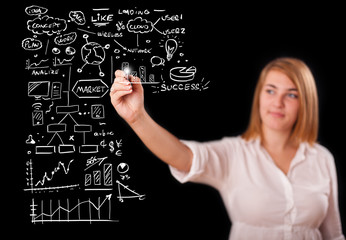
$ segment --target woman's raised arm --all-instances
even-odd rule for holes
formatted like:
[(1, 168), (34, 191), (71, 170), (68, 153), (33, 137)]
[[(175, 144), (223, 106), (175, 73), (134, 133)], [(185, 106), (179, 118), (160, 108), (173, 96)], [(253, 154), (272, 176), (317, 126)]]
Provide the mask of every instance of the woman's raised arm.
[(144, 107), (144, 92), (139, 78), (131, 76), (127, 76), (123, 71), (117, 70), (115, 73), (115, 80), (111, 88), (110, 95), (112, 104), (119, 115), (125, 120), (138, 136), (150, 151), (163, 161), (175, 168), (182, 171), (189, 171), (192, 163), (192, 151), (176, 137), (158, 124), (149, 116)]

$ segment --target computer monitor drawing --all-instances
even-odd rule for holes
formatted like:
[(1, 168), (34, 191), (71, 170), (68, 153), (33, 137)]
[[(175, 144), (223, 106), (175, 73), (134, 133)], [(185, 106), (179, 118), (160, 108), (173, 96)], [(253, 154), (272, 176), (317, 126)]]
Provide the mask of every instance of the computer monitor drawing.
[(42, 97), (47, 97), (49, 96), (50, 88), (50, 82), (48, 81), (38, 81), (34, 82), (28, 82), (28, 96), (31, 97), (37, 97), (35, 98)]

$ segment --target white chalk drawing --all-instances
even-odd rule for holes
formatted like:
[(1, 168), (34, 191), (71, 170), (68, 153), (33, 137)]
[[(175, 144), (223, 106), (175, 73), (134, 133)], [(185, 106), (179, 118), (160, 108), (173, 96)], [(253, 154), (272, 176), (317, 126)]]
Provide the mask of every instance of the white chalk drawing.
[(124, 173), (128, 172), (129, 168), (129, 165), (126, 163), (120, 163), (119, 165), (118, 163), (117, 170), (120, 174), (124, 174)]
[(62, 85), (62, 83), (60, 82), (53, 82), (51, 88), (51, 98), (52, 100), (61, 99)]
[(50, 36), (54, 34), (58, 34), (63, 31), (67, 29), (67, 24), (65, 19), (56, 18), (48, 16), (48, 15), (41, 16), (43, 17), (38, 16), (38, 17), (32, 20), (28, 20), (27, 25), (27, 29), (33, 33), (39, 35), (46, 34)]
[(39, 81), (35, 82), (28, 82), (28, 96), (38, 98), (43, 97), (47, 97), (49, 94), (50, 86), (50, 82), (48, 81)]
[(30, 59), (27, 59), (26, 62), (26, 68), (27, 70), (36, 69), (48, 68), (50, 67), (42, 64), (44, 64), (48, 61), (50, 60), (48, 59), (44, 59), (40, 60), (37, 62), (35, 62), (31, 63)]
[(143, 17), (137, 17), (134, 19), (129, 20), (126, 26), (127, 30), (130, 32), (143, 34), (144, 33), (148, 33), (152, 31), (153, 29), (153, 24), (152, 22), (142, 18)]
[(25, 8), (25, 11), (27, 15), (32, 16), (40, 15), (45, 14), (48, 10), (49, 9), (40, 6), (34, 5), (30, 6), (29, 6)]
[(34, 110), (32, 113), (32, 125), (34, 126), (43, 125), (43, 111), (41, 110)]
[(39, 185), (44, 186), (46, 181), (52, 181), (53, 177), (54, 177), (55, 173), (59, 172), (61, 170), (64, 174), (68, 174), (70, 169), (70, 164), (75, 160), (73, 159), (71, 160), (70, 160), (66, 167), (64, 163), (60, 161), (58, 162), (58, 166), (56, 167), (50, 172), (49, 173), (45, 172), (45, 173), (41, 180), (37, 181), (37, 184), (36, 182), (35, 187)]
[(84, 222), (105, 221), (115, 222), (114, 206), (123, 207), (125, 201), (131, 201), (135, 204), (140, 204), (138, 200), (144, 200), (146, 195), (141, 193), (146, 188), (136, 186), (139, 180), (132, 174), (124, 145), (128, 144), (113, 123), (114, 113), (108, 115), (109, 99), (109, 90), (114, 80), (114, 71), (121, 68), (128, 75), (139, 77), (147, 94), (169, 94), (173, 97), (183, 91), (198, 92), (207, 90), (211, 82), (203, 77), (203, 73), (197, 64), (190, 60), (185, 51), (186, 34), (189, 30), (185, 25), (183, 14), (176, 10), (133, 7), (124, 9), (107, 7), (101, 8), (65, 9), (58, 15), (59, 11), (54, 11), (54, 15), (46, 6), (31, 5), (26, 7), (24, 12), (26, 19), (24, 25), (26, 36), (18, 41), (22, 52), (24, 84), (30, 113), (26, 117), (27, 131), (25, 135), (25, 153), (27, 158), (23, 164), (26, 169), (25, 182), (26, 202), (30, 209), (30, 218), (32, 223)]
[(86, 22), (86, 20), (83, 12), (81, 11), (70, 11), (69, 16), (71, 20), (72, 21), (76, 23), (78, 25), (84, 25)]
[(76, 49), (70, 46), (68, 46), (67, 48), (66, 46), (65, 53), (68, 55), (74, 55), (76, 53)]
[[(39, 179), (34, 179), (34, 171), (32, 158), (26, 162), (26, 176), (27, 174), (26, 182), (26, 186), (28, 187), (23, 190), (26, 191), (30, 191), (31, 193), (44, 192), (56, 192), (62, 190), (68, 189), (71, 190), (75, 189), (79, 187), (79, 184), (58, 185), (52, 186), (47, 186), (46, 182), (48, 181), (48, 182), (52, 180), (55, 173), (59, 171), (63, 171), (65, 175), (69, 173), (70, 169), (70, 164), (74, 161), (72, 160), (71, 159), (66, 167), (65, 164), (60, 161), (59, 162), (56, 167), (52, 168), (54, 170), (49, 173), (45, 172), (44, 176), (39, 176)], [(62, 166), (62, 170), (60, 170), (61, 168)]]
[(23, 49), (27, 50), (31, 50), (32, 51), (37, 50), (42, 48), (42, 42), (40, 40), (32, 38), (27, 38), (22, 41), (22, 45)]
[(104, 105), (102, 104), (94, 104), (92, 105), (91, 106), (91, 118), (96, 119), (104, 119), (105, 117), (105, 112)]
[(30, 134), (28, 137), (27, 141), (26, 139), (26, 144), (34, 144), (37, 142), (32, 138), (34, 137)]
[(113, 15), (112, 13), (108, 13), (109, 9), (110, 8), (94, 8), (92, 9), (95, 13), (91, 15), (91, 22), (92, 22), (94, 26), (98, 27), (102, 27), (106, 26), (113, 21)]
[(54, 43), (61, 46), (66, 45), (72, 44), (77, 38), (77, 33), (75, 32), (72, 32), (68, 33), (59, 35), (54, 38)]
[(166, 60), (158, 56), (154, 56), (152, 57), (151, 57), (150, 61), (152, 65), (152, 67), (159, 66), (164, 66), (165, 61)]
[(144, 200), (145, 198), (145, 194), (140, 194), (135, 191), (131, 189), (126, 185), (117, 180), (116, 182), (118, 185), (118, 198), (120, 202), (124, 202), (124, 199), (131, 199), (136, 198), (134, 199)]
[(166, 57), (169, 62), (172, 59), (173, 55), (176, 51), (178, 46), (177, 41), (174, 39), (168, 39), (165, 43), (165, 48), (167, 55)]
[(78, 72), (81, 73), (86, 65), (93, 65), (98, 66), (99, 70), (99, 76), (103, 77), (105, 75), (104, 74), (101, 70), (100, 64), (104, 61), (106, 56), (105, 51), (104, 49), (108, 49), (111, 45), (107, 44), (103, 47), (98, 43), (94, 42), (88, 42), (88, 37), (90, 37), (86, 34), (84, 34), (83, 37), (86, 41), (87, 43), (81, 47), (81, 55), (82, 59), (85, 63), (82, 67), (77, 69)]
[(30, 215), (32, 223), (63, 222), (118, 222), (118, 220), (112, 219), (111, 208), (112, 210), (112, 201), (111, 203), (112, 194), (109, 194), (102, 198), (102, 200), (100, 196), (95, 200), (88, 199), (82, 201), (79, 199), (73, 201), (68, 198), (63, 200), (45, 200), (37, 201), (33, 197), (30, 206)]
[(186, 82), (191, 81), (194, 79), (197, 69), (196, 71), (196, 67), (192, 66), (190, 67), (175, 67), (170, 70), (170, 76), (171, 80), (178, 82)]
[[(108, 158), (109, 157), (105, 157), (97, 158), (95, 155), (87, 160), (86, 167), (83, 172), (86, 172), (84, 176), (84, 181), (85, 191), (89, 191), (112, 190), (113, 182), (113, 165), (110, 163), (104, 163), (104, 160)], [(90, 170), (88, 169), (93, 168)]]
[(85, 79), (81, 80), (78, 80), (75, 84), (72, 89), (72, 92), (79, 98), (102, 98), (108, 91), (108, 86), (100, 79)]

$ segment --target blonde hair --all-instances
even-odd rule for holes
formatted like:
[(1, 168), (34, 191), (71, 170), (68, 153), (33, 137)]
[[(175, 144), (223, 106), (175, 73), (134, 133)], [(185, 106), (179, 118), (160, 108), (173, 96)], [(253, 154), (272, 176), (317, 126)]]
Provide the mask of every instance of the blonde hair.
[(311, 145), (316, 142), (318, 133), (318, 102), (317, 91), (314, 78), (308, 66), (301, 60), (293, 58), (278, 58), (268, 63), (263, 69), (260, 74), (255, 91), (254, 95), (249, 124), (247, 129), (242, 136), (245, 140), (250, 140), (258, 137), (262, 137), (262, 123), (259, 110), (259, 97), (267, 75), (270, 70), (277, 70), (283, 73), (290, 78), (297, 88), (299, 96), (299, 110), (296, 122), (293, 127), (290, 138), (298, 142), (307, 142)]

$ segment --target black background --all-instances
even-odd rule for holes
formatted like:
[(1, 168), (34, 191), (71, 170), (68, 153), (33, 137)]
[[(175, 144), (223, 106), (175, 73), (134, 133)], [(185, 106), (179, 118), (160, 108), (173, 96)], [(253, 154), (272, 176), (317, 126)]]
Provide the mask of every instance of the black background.
[[(345, 95), (343, 87), (345, 83), (345, 15), (340, 5), (321, 3), (283, 2), (272, 4), (243, 2), (243, 4), (227, 3), (223, 1), (198, 2), (176, 1), (164, 1), (157, 3), (138, 1), (102, 1), (82, 3), (76, 2), (53, 2), (45, 3), (41, 2), (26, 3), (15, 8), (18, 16), (25, 16), (24, 10), (26, 6), (35, 4), (47, 7), (51, 16), (59, 16), (59, 11), (80, 10), (99, 7), (119, 8), (117, 7), (162, 8), (182, 13), (186, 27), (185, 53), (210, 82), (208, 90), (192, 93), (188, 92), (153, 94), (145, 88), (145, 106), (150, 115), (160, 124), (180, 138), (203, 141), (238, 135), (244, 131), (248, 123), (254, 88), (260, 71), (268, 61), (281, 56), (296, 57), (304, 60), (313, 72), (317, 84), (320, 104), (320, 117), (319, 142), (330, 150), (334, 156), (337, 170), (339, 187), (339, 200), (341, 219), (345, 226), (346, 216), (345, 153), (344, 149)], [(3, 198), (10, 205), (7, 223), (13, 227), (12, 233), (40, 239), (52, 237), (108, 237), (116, 239), (228, 239), (231, 224), (219, 195), (216, 190), (204, 185), (188, 183), (181, 185), (170, 174), (167, 166), (149, 152), (126, 124), (114, 113), (107, 115), (108, 121), (113, 118), (128, 143), (124, 150), (126, 157), (130, 160), (137, 189), (142, 189), (147, 196), (144, 201), (130, 203), (124, 208), (119, 209), (120, 223), (63, 223), (31, 224), (29, 214), (28, 199), (23, 192), (26, 156), (24, 151), (14, 163), (12, 174), (15, 180), (10, 191), (16, 191)], [(21, 102), (15, 102), (12, 107), (18, 115), (18, 119), (30, 119), (30, 105), (21, 104), (26, 101), (26, 81), (22, 81)], [(20, 132), (16, 137), (17, 146), (25, 147), (26, 130), (15, 126)], [(20, 44), (25, 35), (20, 35), (15, 41), (18, 54), (23, 53)], [(26, 30), (26, 19), (21, 19), (18, 23), (18, 32)], [(18, 57), (16, 61), (22, 70), (24, 59)], [(111, 113), (112, 109), (110, 103), (105, 110)]]

